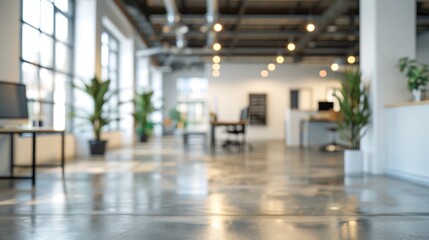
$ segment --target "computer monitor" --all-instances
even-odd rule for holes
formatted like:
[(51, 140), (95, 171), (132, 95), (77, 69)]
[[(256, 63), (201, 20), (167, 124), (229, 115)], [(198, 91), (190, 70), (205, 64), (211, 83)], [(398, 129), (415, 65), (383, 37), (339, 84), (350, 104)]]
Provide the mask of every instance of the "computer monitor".
[(5, 82), (0, 82), (0, 127), (15, 127), (28, 124), (28, 112), (26, 92), (26, 88), (24, 84), (20, 84)]
[(334, 103), (332, 102), (323, 101), (319, 101), (318, 104), (318, 110), (321, 111), (328, 111), (334, 108)]

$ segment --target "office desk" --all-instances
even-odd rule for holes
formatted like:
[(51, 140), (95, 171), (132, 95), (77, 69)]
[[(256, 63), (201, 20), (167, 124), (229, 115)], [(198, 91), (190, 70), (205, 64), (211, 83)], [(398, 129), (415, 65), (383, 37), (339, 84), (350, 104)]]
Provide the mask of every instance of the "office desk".
[(215, 122), (210, 122), (211, 129), (210, 146), (212, 152), (214, 152), (216, 144), (216, 135), (215, 137), (216, 131), (216, 127), (223, 126), (245, 126), (247, 122), (243, 121), (232, 122), (224, 121), (217, 121)]
[[(36, 181), (36, 167), (62, 167), (62, 176), (64, 177), (65, 150), (65, 130), (57, 130), (45, 128), (25, 128), (27, 129), (19, 128), (3, 128), (5, 129), (0, 128), (0, 134), (6, 134), (10, 135), (10, 176), (1, 176), (0, 179), (32, 179), (32, 185), (34, 188)], [(60, 164), (42, 164), (36, 165), (36, 136), (39, 134), (61, 134), (61, 160)], [(31, 165), (27, 165), (17, 164), (14, 163), (14, 134), (23, 134), (25, 133), (32, 134), (32, 161)], [(32, 168), (31, 176), (14, 176), (14, 167), (23, 168)]]

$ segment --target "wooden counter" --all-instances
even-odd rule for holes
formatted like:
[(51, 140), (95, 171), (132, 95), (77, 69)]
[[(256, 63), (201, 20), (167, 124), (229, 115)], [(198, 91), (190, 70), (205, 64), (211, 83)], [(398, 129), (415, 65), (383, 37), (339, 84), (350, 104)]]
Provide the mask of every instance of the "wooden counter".
[(385, 106), (387, 108), (394, 108), (399, 107), (414, 106), (425, 105), (429, 105), (429, 100), (423, 100), (425, 101), (415, 102), (407, 102), (394, 104), (390, 104)]

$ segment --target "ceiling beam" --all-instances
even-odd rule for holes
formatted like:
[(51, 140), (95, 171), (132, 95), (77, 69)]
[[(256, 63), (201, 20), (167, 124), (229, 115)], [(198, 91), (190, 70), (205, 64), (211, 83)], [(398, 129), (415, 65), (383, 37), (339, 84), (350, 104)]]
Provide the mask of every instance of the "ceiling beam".
[[(139, 50), (136, 54), (139, 57), (146, 57), (156, 55), (165, 55), (172, 54), (178, 56), (211, 56), (214, 52), (209, 48), (192, 48), (180, 49), (172, 47), (171, 48), (165, 47), (156, 48)], [(277, 56), (279, 48), (274, 47), (264, 47), (254, 48), (250, 47), (236, 48), (228, 48), (223, 48), (218, 54), (222, 56), (228, 55), (233, 56), (254, 56)], [(347, 56), (349, 48), (314, 48), (312, 49), (307, 49), (300, 54), (308, 56)]]
[(237, 31), (241, 22), (242, 18), (245, 13), (246, 7), (248, 0), (241, 0), (238, 7), (238, 11), (235, 24), (232, 26), (231, 31), (235, 32), (234, 33), (230, 46), (232, 48), (234, 47), (237, 41)]
[(322, 15), (322, 16), (319, 20), (315, 21), (316, 29), (314, 32), (308, 33), (300, 39), (298, 43), (296, 44), (296, 48), (295, 53), (298, 54), (308, 47), (306, 46), (321, 34), (325, 32), (327, 26), (331, 25), (335, 20), (339, 16), (340, 16), (350, 8), (356, 1), (352, 0), (336, 0)]
[[(254, 37), (256, 38), (260, 37), (269, 38), (275, 38), (284, 37), (285, 35), (290, 36), (304, 36), (307, 32), (297, 31), (291, 31), (287, 30), (279, 31), (242, 31), (234, 32), (226, 30), (218, 34), (220, 38), (230, 38), (234, 36), (234, 35), (238, 33), (238, 37), (243, 37), (250, 38)], [(350, 32), (339, 31), (337, 32), (326, 32), (321, 35), (325, 36), (348, 36), (352, 34)], [(205, 33), (198, 31), (194, 31), (187, 32), (186, 36), (192, 38), (202, 37), (206, 37)], [(167, 36), (175, 37), (174, 33), (165, 34), (163, 35)], [(353, 34), (357, 35), (360, 33), (356, 30)]]
[[(130, 23), (137, 29), (139, 29), (140, 28), (138, 23), (134, 17), (130, 15), (130, 14), (127, 10), (125, 5), (124, 5), (123, 1), (119, 0), (115, 0), (114, 2), (118, 7), (124, 14)], [(140, 37), (146, 46), (150, 47), (151, 45), (150, 43), (151, 41), (147, 35), (144, 32), (138, 31)], [(147, 18), (145, 19), (150, 20), (148, 16), (145, 17)], [(125, 2), (129, 2), (127, 1), (125, 0)]]

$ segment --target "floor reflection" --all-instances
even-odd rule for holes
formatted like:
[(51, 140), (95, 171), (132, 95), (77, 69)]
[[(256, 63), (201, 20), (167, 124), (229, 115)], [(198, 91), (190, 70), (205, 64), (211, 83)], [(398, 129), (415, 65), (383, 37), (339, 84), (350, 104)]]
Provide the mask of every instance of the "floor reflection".
[(285, 148), (282, 142), (252, 143), (255, 151), (242, 153), (228, 153), (219, 151), (214, 155), (207, 154), (200, 148), (182, 149), (180, 139), (164, 138), (134, 148), (112, 151), (104, 158), (78, 159), (66, 165), (66, 176), (63, 182), (59, 169), (39, 170), (37, 186), (32, 190), (30, 181), (0, 181), (0, 239), (203, 239), (405, 239), (429, 239), (429, 189), (398, 180), (377, 176), (367, 176), (350, 178), (342, 176), (342, 154), (323, 154), (316, 151), (293, 148)]

